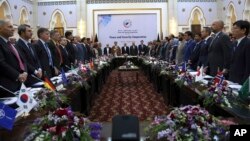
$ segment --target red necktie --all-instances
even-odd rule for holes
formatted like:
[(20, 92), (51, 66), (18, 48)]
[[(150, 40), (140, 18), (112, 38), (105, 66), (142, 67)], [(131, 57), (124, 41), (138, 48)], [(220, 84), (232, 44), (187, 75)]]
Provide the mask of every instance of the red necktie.
[(60, 58), (60, 66), (63, 62), (63, 60), (61, 52), (58, 44), (56, 44), (56, 48)]
[(18, 61), (20, 69), (23, 71), (25, 70), (24, 64), (21, 59), (15, 47), (13, 45), (12, 46), (10, 42), (7, 42), (9, 48), (13, 54), (14, 54)]

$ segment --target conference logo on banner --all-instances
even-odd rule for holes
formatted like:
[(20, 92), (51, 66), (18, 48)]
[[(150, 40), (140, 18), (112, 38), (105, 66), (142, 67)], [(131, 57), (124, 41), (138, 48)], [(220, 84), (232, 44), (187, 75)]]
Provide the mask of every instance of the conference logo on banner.
[(123, 21), (123, 25), (126, 29), (127, 28), (131, 27), (132, 23), (133, 22), (129, 19), (127, 19)]
[(134, 44), (139, 44), (142, 39), (146, 43), (155, 40), (157, 37), (157, 14), (153, 13), (142, 14), (138, 13), (140, 14), (123, 14), (103, 15), (99, 15), (98, 18), (98, 37), (99, 41), (106, 45), (107, 44), (113, 46), (114, 42), (118, 42), (118, 46), (123, 46), (125, 42), (129, 47), (134, 41), (136, 43)]

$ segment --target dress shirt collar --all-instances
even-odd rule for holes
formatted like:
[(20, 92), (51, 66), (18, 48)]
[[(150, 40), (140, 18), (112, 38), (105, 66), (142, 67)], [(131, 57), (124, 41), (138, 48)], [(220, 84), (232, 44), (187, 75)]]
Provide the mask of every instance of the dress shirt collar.
[(0, 36), (7, 44), (8, 41), (9, 40), (0, 35)]
[(41, 39), (38, 39), (43, 43), (41, 44), (45, 45), (46, 42)]
[(246, 36), (244, 36), (238, 39), (237, 40), (237, 47), (240, 43)]
[(205, 42), (206, 41), (212, 36), (208, 36), (205, 38)]
[(21, 41), (22, 40), (27, 46), (29, 42), (26, 40), (20, 37)]

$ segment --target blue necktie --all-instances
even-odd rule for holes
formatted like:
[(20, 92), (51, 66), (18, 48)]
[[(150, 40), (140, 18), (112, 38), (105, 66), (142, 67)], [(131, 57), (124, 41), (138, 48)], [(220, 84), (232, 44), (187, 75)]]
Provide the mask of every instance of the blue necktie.
[(27, 43), (28, 48), (31, 53), (33, 58), (35, 58), (35, 56), (32, 48), (32, 44), (31, 43)]
[(234, 49), (234, 53), (235, 52), (238, 46), (238, 41), (236, 41), (233, 49)]
[(45, 48), (45, 49), (47, 53), (49, 60), (49, 65), (53, 67), (53, 63), (51, 53), (48, 47), (47, 43), (44, 44)]

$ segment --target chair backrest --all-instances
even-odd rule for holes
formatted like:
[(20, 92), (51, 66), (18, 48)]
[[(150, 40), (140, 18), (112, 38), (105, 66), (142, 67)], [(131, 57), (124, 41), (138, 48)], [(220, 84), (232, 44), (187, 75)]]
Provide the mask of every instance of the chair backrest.
[(138, 117), (131, 115), (116, 115), (118, 116), (114, 116), (112, 120), (112, 141), (139, 141), (140, 137), (139, 132), (139, 121)]

